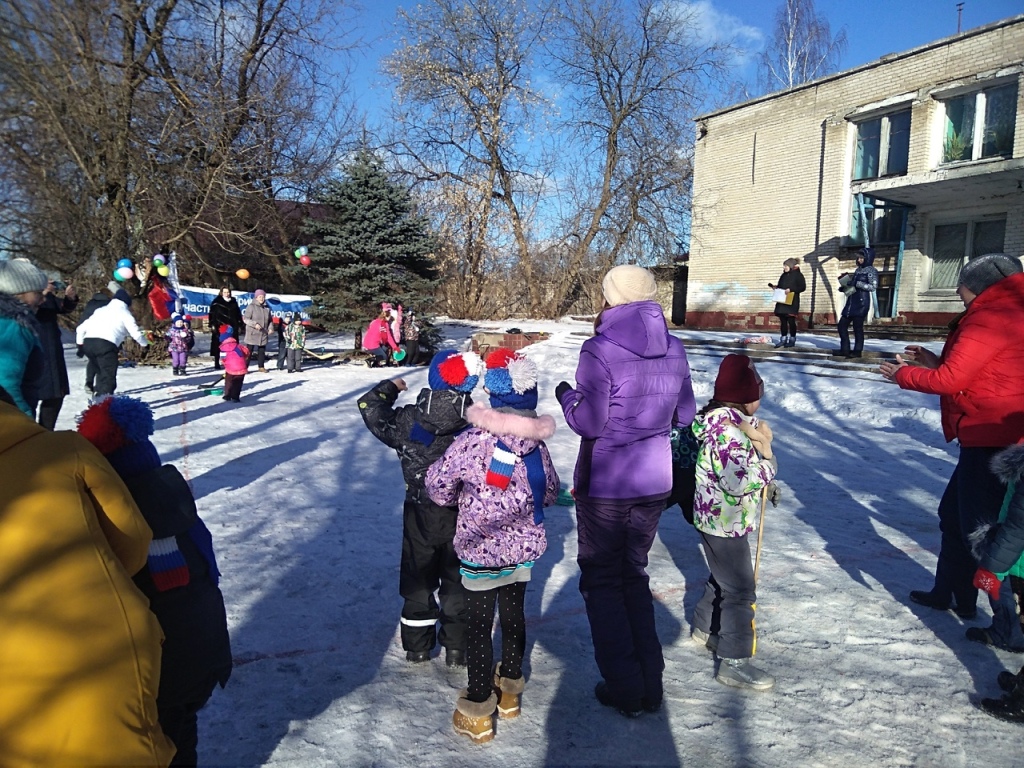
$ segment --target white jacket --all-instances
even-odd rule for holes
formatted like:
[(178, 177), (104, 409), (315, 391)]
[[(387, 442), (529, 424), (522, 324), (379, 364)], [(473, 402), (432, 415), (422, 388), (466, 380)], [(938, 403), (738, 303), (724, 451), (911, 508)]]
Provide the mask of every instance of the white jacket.
[(122, 300), (114, 298), (106, 305), (96, 310), (87, 320), (76, 328), (76, 342), (79, 346), (88, 338), (100, 338), (111, 342), (116, 346), (120, 346), (128, 334), (142, 346), (148, 346), (148, 342), (145, 336), (138, 326), (127, 305)]

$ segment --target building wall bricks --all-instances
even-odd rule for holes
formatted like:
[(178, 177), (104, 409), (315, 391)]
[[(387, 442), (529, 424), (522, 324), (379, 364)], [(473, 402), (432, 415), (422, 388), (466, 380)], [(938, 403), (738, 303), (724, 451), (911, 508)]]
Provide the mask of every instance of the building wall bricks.
[[(764, 328), (774, 307), (767, 284), (779, 278), (785, 258), (798, 257), (809, 288), (801, 303), (802, 319), (829, 323), (842, 308), (844, 298), (835, 285), (838, 274), (855, 268), (856, 248), (848, 241), (854, 197), (851, 188), (857, 129), (851, 118), (875, 114), (900, 105), (911, 109), (908, 173), (893, 182), (898, 186), (920, 179), (946, 178), (946, 168), (939, 167), (944, 111), (933, 91), (945, 96), (949, 89), (979, 87), (997, 77), (1019, 83), (1013, 154), (1009, 160), (972, 162), (966, 172), (975, 175), (959, 194), (959, 181), (942, 180), (947, 200), (919, 205), (909, 214), (898, 287), (898, 322), (938, 321), (963, 309), (953, 289), (930, 289), (932, 234), (935, 225), (993, 215), (1006, 217), (1004, 251), (1019, 256), (1024, 250), (1024, 191), (1006, 189), (1007, 179), (1024, 178), (1024, 19), (1022, 15), (904, 52), (779, 93), (704, 115), (697, 120), (687, 325)], [(894, 279), (898, 246), (878, 246), (876, 265)], [(1000, 178), (998, 190), (988, 183)]]

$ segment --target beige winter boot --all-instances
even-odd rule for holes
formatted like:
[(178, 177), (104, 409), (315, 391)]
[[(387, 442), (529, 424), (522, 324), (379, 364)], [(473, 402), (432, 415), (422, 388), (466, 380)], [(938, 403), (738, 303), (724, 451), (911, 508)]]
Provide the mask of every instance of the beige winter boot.
[(492, 693), (486, 701), (481, 703), (471, 701), (466, 697), (468, 690), (464, 688), (460, 693), (453, 716), (453, 725), (456, 733), (469, 737), (474, 743), (481, 744), (494, 739), (494, 718), (498, 702), (497, 695)]
[(498, 714), (501, 719), (511, 719), (519, 716), (521, 709), (521, 697), (525, 684), (525, 678), (521, 677), (517, 679), (504, 678), (500, 676), (500, 661), (495, 667), (493, 684), (498, 698)]

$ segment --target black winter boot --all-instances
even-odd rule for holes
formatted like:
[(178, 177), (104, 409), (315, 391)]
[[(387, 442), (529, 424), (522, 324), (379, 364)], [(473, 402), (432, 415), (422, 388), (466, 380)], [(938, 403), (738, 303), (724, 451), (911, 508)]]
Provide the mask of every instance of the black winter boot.
[(794, 347), (795, 345), (796, 335), (791, 335), (793, 336), (789, 336), (784, 346), (788, 348)]
[(1005, 695), (998, 699), (983, 698), (978, 705), (982, 711), (994, 717), (1005, 721), (1024, 724), (1024, 688), (1018, 686), (1013, 692)]

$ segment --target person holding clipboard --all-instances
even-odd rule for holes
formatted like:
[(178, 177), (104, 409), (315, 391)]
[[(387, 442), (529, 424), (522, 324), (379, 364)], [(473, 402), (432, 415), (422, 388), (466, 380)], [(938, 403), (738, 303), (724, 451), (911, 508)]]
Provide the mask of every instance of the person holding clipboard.
[(774, 290), (773, 297), (776, 302), (774, 313), (780, 320), (780, 341), (775, 344), (775, 348), (795, 346), (796, 334), (796, 317), (799, 312), (799, 296), (806, 288), (806, 282), (799, 268), (799, 258), (788, 258), (783, 263), (783, 272), (776, 284), (769, 283), (768, 287)]

